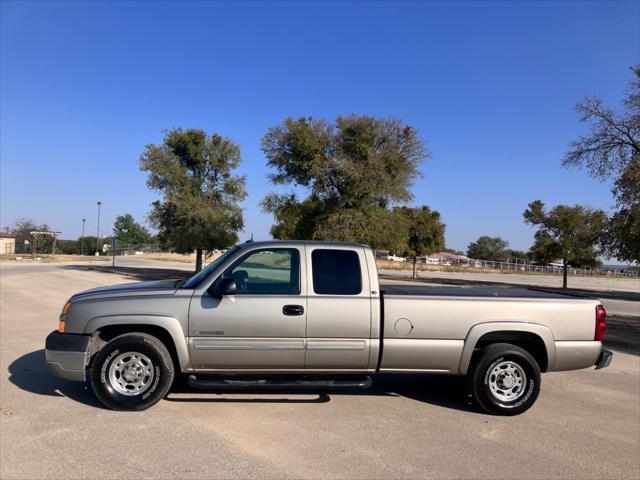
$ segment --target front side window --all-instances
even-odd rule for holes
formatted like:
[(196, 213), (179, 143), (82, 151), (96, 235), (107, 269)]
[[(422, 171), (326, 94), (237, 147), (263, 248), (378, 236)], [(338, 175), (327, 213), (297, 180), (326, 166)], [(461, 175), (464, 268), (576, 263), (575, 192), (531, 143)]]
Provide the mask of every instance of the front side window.
[(350, 295), (358, 295), (362, 290), (362, 282), (359, 257), (357, 252), (349, 250), (317, 249), (312, 252), (313, 285), (314, 293), (319, 294)]
[(231, 277), (235, 279), (237, 294), (300, 294), (300, 270), (299, 253), (297, 249), (281, 249), (275, 248), (258, 250), (250, 253), (236, 262), (223, 273), (223, 277)]
[(241, 247), (235, 246), (228, 250), (222, 255), (214, 260), (207, 266), (199, 272), (191, 277), (187, 281), (182, 284), (182, 288), (195, 288), (215, 270), (219, 266), (223, 263), (231, 256)]

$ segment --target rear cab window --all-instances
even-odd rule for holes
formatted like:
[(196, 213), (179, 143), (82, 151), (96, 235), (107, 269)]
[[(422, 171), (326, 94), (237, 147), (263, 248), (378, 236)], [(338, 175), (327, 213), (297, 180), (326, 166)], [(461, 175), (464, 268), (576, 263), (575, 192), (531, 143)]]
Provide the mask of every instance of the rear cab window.
[(314, 249), (311, 254), (313, 291), (317, 294), (332, 295), (359, 295), (362, 291), (362, 274), (358, 252), (350, 250), (328, 249)]

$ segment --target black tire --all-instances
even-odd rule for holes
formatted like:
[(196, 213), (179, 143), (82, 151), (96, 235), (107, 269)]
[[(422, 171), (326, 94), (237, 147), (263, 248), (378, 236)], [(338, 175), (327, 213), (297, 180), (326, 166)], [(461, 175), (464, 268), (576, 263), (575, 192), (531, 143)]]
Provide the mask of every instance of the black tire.
[[(117, 337), (108, 342), (95, 356), (91, 370), (90, 379), (92, 387), (97, 398), (107, 407), (113, 410), (124, 411), (142, 411), (152, 406), (166, 396), (173, 382), (174, 376), (174, 365), (170, 354), (164, 344), (158, 338), (142, 333), (129, 333)], [(140, 373), (130, 391), (126, 389), (132, 387), (119, 372), (118, 365), (123, 365), (127, 362), (133, 362), (130, 356), (123, 355), (130, 352), (139, 354), (139, 364), (141, 369), (148, 365), (149, 374)], [(115, 372), (116, 382), (111, 376), (111, 371)], [(138, 394), (135, 388), (139, 388), (143, 390)], [(111, 369), (112, 365), (115, 361), (119, 362)], [(135, 373), (132, 366), (131, 375)], [(150, 381), (143, 385), (145, 379)], [(123, 391), (128, 394), (119, 393)]]
[[(472, 367), (469, 377), (471, 393), (478, 405), (491, 414), (502, 415), (517, 415), (529, 409), (535, 402), (539, 394), (540, 389), (541, 375), (539, 366), (535, 359), (525, 350), (515, 345), (504, 343), (495, 343), (485, 347), (477, 361)], [(496, 376), (495, 372), (499, 372)]]

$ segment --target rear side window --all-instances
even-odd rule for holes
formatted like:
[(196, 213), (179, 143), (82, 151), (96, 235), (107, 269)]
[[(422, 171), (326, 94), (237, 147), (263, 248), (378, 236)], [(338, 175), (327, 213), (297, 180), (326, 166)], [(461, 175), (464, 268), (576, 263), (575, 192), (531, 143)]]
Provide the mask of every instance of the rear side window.
[(362, 290), (362, 282), (359, 258), (357, 252), (346, 250), (331, 250), (315, 249), (312, 253), (313, 289), (316, 294), (355, 295), (359, 294)]

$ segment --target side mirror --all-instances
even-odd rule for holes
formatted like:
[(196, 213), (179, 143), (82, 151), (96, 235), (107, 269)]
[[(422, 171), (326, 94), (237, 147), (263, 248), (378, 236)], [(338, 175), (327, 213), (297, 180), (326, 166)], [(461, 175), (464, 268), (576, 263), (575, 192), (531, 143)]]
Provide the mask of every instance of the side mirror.
[(210, 295), (220, 298), (226, 295), (236, 295), (236, 286), (235, 279), (230, 277), (221, 277), (207, 290)]

